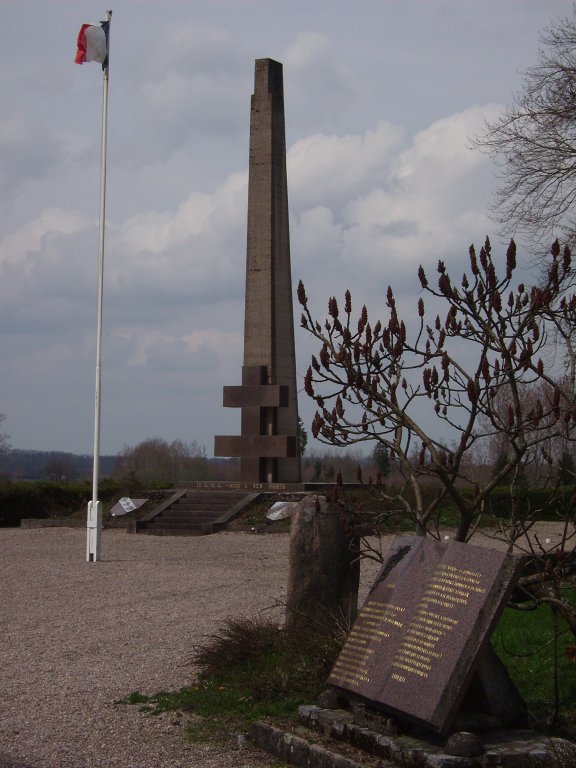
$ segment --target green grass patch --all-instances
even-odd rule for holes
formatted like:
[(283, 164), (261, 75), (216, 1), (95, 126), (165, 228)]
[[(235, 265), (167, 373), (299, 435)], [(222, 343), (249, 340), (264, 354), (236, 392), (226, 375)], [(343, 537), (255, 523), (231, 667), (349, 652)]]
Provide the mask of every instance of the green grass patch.
[(191, 715), (187, 728), (187, 734), (191, 741), (223, 741), (231, 735), (245, 732), (252, 722), (273, 717), (275, 722), (283, 722), (292, 718), (300, 701), (290, 698), (274, 701), (252, 699), (249, 690), (240, 686), (227, 675), (223, 675), (200, 681), (197, 685), (174, 692), (162, 692), (146, 698), (139, 693), (132, 694), (124, 703), (140, 703), (142, 712), (153, 715), (168, 711), (176, 711)]
[[(339, 488), (334, 484), (317, 487), (313, 493), (324, 495), (331, 500), (336, 499), (356, 515), (356, 522), (362, 532), (374, 531), (384, 535), (411, 532), (415, 531), (415, 522), (402, 505), (381, 500), (377, 487), (353, 484)], [(518, 514), (526, 515), (526, 522), (537, 520), (563, 521), (572, 513), (574, 488), (566, 487), (554, 494), (545, 489), (525, 490), (514, 496)], [(242, 514), (228, 524), (228, 530), (245, 530), (254, 527), (261, 531), (288, 532), (290, 525), (289, 519), (271, 523), (265, 516), (275, 501), (300, 500), (303, 495), (277, 494), (266, 493), (260, 496), (243, 510)], [(495, 520), (505, 519), (510, 515), (511, 505), (510, 488), (498, 487), (493, 490), (486, 504), (486, 510), (478, 522), (481, 528), (494, 526)], [(460, 521), (460, 513), (453, 499), (445, 498), (429, 523), (431, 527), (456, 528)], [(426, 505), (437, 495), (438, 484), (431, 482), (422, 485), (423, 500)], [(472, 489), (462, 489), (463, 497), (471, 497)], [(406, 496), (410, 502), (410, 493)], [(389, 491), (394, 492), (392, 485)]]
[[(190, 660), (199, 672), (195, 684), (175, 692), (161, 692), (149, 697), (135, 691), (121, 703), (137, 705), (150, 715), (171, 711), (188, 714), (188, 735), (194, 741), (222, 741), (234, 734), (244, 733), (255, 720), (269, 719), (279, 724), (296, 720), (298, 705), (313, 703), (326, 685), (326, 680), (342, 645), (344, 637), (294, 636), (272, 622), (246, 619), (229, 619), (217, 633), (207, 638), (204, 644), (195, 650)], [(550, 607), (543, 605), (533, 612), (506, 609), (492, 637), (494, 645), (540, 726), (547, 729), (554, 706), (553, 649), (552, 641), (553, 625)], [(559, 617), (560, 634), (558, 644), (560, 700), (560, 718), (554, 730), (572, 739), (576, 739), (576, 665), (572, 651), (576, 646), (574, 637)], [(576, 590), (572, 589), (564, 593), (572, 600), (576, 599)]]
[(290, 527), (290, 518), (272, 522), (267, 519), (266, 515), (274, 503), (278, 501), (299, 501), (304, 496), (295, 494), (280, 494), (266, 493), (261, 495), (245, 507), (241, 514), (228, 523), (227, 530), (236, 531), (246, 531), (253, 527), (257, 528), (259, 532), (271, 531), (278, 533), (282, 532), (287, 533)]
[(295, 719), (299, 704), (314, 701), (326, 684), (326, 680), (344, 638), (296, 637), (271, 622), (242, 619), (230, 619), (217, 634), (210, 637), (204, 645), (196, 650), (191, 660), (199, 670), (196, 684), (176, 692), (163, 692), (147, 697), (138, 692), (133, 693), (120, 703), (141, 705), (143, 711), (153, 715), (168, 711), (179, 711), (192, 715), (188, 728), (189, 737), (196, 741), (217, 740), (230, 734), (244, 732), (254, 721), (271, 718), (277, 723)]
[[(494, 647), (508, 669), (510, 674), (539, 724), (545, 725), (554, 709), (553, 616), (549, 606), (542, 605), (533, 611), (520, 611), (510, 608), (505, 610), (492, 637)], [(571, 649), (576, 646), (575, 638), (562, 618), (557, 617), (559, 632), (557, 649), (560, 714), (560, 723), (572, 738), (576, 738), (576, 666)], [(566, 594), (573, 601), (576, 597), (575, 590), (571, 590)]]

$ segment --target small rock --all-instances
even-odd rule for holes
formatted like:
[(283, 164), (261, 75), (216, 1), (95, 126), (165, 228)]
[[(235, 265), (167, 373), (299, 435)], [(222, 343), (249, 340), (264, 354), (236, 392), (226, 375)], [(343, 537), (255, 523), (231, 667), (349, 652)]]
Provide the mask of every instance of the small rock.
[(329, 688), (320, 693), (317, 699), (317, 706), (323, 709), (338, 709), (343, 707), (344, 702), (344, 698), (336, 692), (333, 688)]
[(396, 736), (400, 734), (400, 730), (398, 722), (391, 718), (385, 719), (385, 729), (384, 733), (390, 736)]
[(483, 755), (485, 750), (483, 743), (479, 737), (469, 732), (463, 731), (452, 734), (445, 744), (444, 750), (447, 755), (463, 757), (475, 757)]

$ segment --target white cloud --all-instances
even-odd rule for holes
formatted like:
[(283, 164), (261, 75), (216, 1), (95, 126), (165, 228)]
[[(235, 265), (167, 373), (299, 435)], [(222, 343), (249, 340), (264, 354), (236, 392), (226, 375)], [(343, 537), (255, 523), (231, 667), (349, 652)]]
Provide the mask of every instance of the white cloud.
[(408, 141), (399, 128), (383, 122), (359, 135), (335, 136), (316, 135), (297, 142), (289, 151), (291, 201), (296, 212), (293, 236), (295, 261), (311, 295), (317, 295), (322, 307), (329, 295), (342, 293), (346, 287), (365, 293), (368, 301), (376, 305), (380, 302), (388, 282), (412, 293), (419, 289), (415, 271), (420, 263), (437, 262), (438, 258), (458, 262), (472, 240), (483, 239), (489, 225), (485, 212), (493, 183), (489, 161), (484, 155), (469, 148), (469, 136), (481, 129), (485, 116), (494, 113), (496, 106), (474, 107), (435, 122)]
[(215, 24), (195, 21), (191, 23), (168, 24), (157, 40), (157, 50), (154, 59), (155, 68), (162, 71), (177, 65), (184, 65), (194, 72), (216, 72), (228, 66), (231, 60), (235, 60), (235, 41), (231, 31)]
[[(417, 263), (435, 264), (439, 257), (458, 265), (472, 239), (478, 242), (490, 228), (485, 213), (494, 182), (489, 159), (467, 149), (467, 140), (495, 108), (469, 105), (507, 99), (518, 83), (517, 70), (535, 58), (538, 31), (567, 0), (527, 1), (521, 5), (471, 1), (464, 10), (451, 3), (450, 25), (423, 0), (413, 4), (369, 2), (364, 12), (346, 3), (189, 2), (174, 0), (159, 15), (157, 5), (116, 0), (112, 34), (104, 323), (103, 449), (110, 452), (155, 433), (166, 438), (197, 439), (211, 448), (213, 433), (234, 434), (234, 412), (221, 408), (221, 386), (239, 383), (241, 370), (249, 118), (255, 59), (268, 55), (284, 63), (293, 277), (302, 279), (321, 316), (329, 296), (350, 287), (356, 304), (365, 303), (380, 314), (386, 285), (392, 282), (402, 306), (412, 307)], [(83, 18), (76, 1), (5, 3), (1, 77), (4, 110), (0, 125), (2, 197), (0, 240), (0, 354), (6, 362), (0, 406), (15, 446), (89, 451), (91, 443), (98, 228), (98, 176), (102, 72), (97, 65), (73, 66), (74, 37)], [(305, 370), (309, 344), (297, 330), (299, 372)], [(33, 17), (43, 30), (37, 46), (27, 46)], [(492, 24), (496, 8), (503, 24)]]
[(320, 63), (325, 61), (327, 56), (329, 56), (331, 47), (329, 40), (324, 34), (307, 31), (299, 34), (294, 42), (287, 50), (285, 56), (285, 63), (287, 68), (292, 68), (296, 70), (308, 70)]
[(159, 256), (185, 244), (190, 239), (208, 233), (214, 235), (229, 226), (236, 227), (239, 223), (238, 213), (242, 210), (242, 201), (246, 194), (247, 176), (243, 173), (231, 175), (222, 187), (211, 194), (193, 193), (173, 211), (144, 211), (132, 217), (125, 222), (116, 236), (116, 240), (119, 246), (135, 257), (145, 252)]
[[(71, 235), (79, 232), (93, 224), (86, 215), (78, 212), (68, 211), (57, 208), (47, 208), (36, 218), (27, 222), (16, 230), (6, 235), (0, 242), (0, 264), (19, 264), (25, 268), (28, 273), (32, 270), (33, 266), (39, 260), (39, 255), (46, 238), (51, 235)], [(58, 255), (53, 253), (54, 258)]]
[(417, 183), (433, 183), (438, 187), (445, 183), (454, 187), (461, 177), (486, 163), (486, 158), (482, 153), (470, 150), (470, 138), (482, 132), (485, 120), (493, 119), (501, 110), (501, 106), (490, 104), (483, 106), (474, 106), (436, 121), (430, 126), (415, 135), (411, 146), (399, 159), (396, 174), (399, 183), (409, 183), (417, 177)]
[(326, 130), (328, 125), (333, 129), (349, 116), (362, 89), (361, 83), (349, 63), (344, 60), (334, 42), (327, 35), (309, 30), (297, 34), (295, 38), (286, 48), (281, 57), (284, 67), (288, 111), (287, 131), (295, 124), (308, 133), (312, 130)]
[[(226, 356), (230, 350), (242, 344), (242, 336), (237, 332), (223, 332), (212, 329), (200, 330), (180, 336), (171, 335), (159, 330), (129, 329), (118, 328), (112, 333), (110, 359), (115, 361), (116, 366), (124, 365), (129, 368), (141, 368), (168, 373), (181, 372), (205, 372), (218, 368), (220, 359)], [(118, 350), (121, 354), (114, 354), (114, 350)]]
[(48, 128), (39, 121), (30, 121), (22, 110), (0, 120), (0, 153), (2, 160), (0, 167), (0, 192), (5, 202), (14, 197), (24, 184), (32, 179), (44, 177), (62, 158), (62, 148), (59, 141), (53, 136)]
[(240, 297), (243, 286), (243, 275), (245, 260), (245, 243), (247, 180), (246, 173), (233, 174), (211, 194), (192, 193), (173, 211), (145, 211), (129, 218), (110, 237), (110, 248), (117, 256), (109, 261), (108, 278), (113, 294), (128, 295), (144, 292), (153, 306), (162, 302), (174, 312), (182, 311), (182, 302), (193, 297), (198, 311), (201, 305), (216, 304), (229, 298), (232, 292)]
[(374, 129), (368, 129), (363, 135), (348, 135), (344, 136), (316, 134), (296, 142), (290, 149), (287, 158), (291, 199), (296, 199), (298, 206), (312, 203), (328, 204), (347, 200), (369, 184), (385, 181), (396, 151), (401, 147), (402, 130), (382, 120)]
[[(293, 249), (299, 269), (303, 269), (306, 265), (333, 260), (339, 257), (342, 249), (342, 235), (343, 227), (341, 223), (336, 222), (332, 211), (327, 206), (318, 206), (303, 211), (293, 228), (292, 239)], [(299, 259), (304, 253), (306, 258)]]

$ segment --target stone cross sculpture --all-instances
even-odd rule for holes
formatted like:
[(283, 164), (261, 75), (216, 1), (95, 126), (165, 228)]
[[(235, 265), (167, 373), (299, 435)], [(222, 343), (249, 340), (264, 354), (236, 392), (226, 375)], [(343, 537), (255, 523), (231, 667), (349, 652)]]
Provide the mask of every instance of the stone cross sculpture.
[(244, 355), (241, 386), (224, 386), (223, 406), (241, 408), (241, 436), (215, 436), (215, 456), (238, 456), (241, 460), (241, 480), (266, 483), (301, 483), (301, 463), (297, 446), (298, 416), (289, 232), (282, 64), (270, 59), (258, 59), (255, 63), (255, 82), (251, 108), (244, 342)]

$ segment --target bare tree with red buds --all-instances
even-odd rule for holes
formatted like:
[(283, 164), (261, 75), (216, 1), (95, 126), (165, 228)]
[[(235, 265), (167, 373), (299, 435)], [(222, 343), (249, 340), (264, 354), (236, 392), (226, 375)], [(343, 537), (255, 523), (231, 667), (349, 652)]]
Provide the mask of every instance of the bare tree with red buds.
[[(469, 269), (458, 284), (449, 274), (443, 261), (438, 262), (436, 287), (430, 282), (422, 266), (417, 271), (423, 294), (417, 301), (416, 323), (402, 320), (391, 286), (386, 293), (387, 319), (370, 322), (365, 305), (355, 318), (350, 291), (346, 291), (342, 310), (334, 296), (328, 300), (328, 318), (321, 324), (313, 319), (303, 283), (298, 285), (298, 298), (303, 310), (301, 325), (318, 340), (320, 347), (305, 375), (304, 390), (318, 405), (311, 429), (314, 437), (330, 446), (347, 446), (376, 440), (387, 449), (403, 481), (393, 490), (381, 488), (380, 493), (390, 505), (413, 518), (417, 533), (438, 535), (438, 510), (449, 500), (460, 515), (455, 539), (467, 541), (493, 489), (518, 474), (518, 469), (534, 460), (554, 437), (573, 442), (576, 434), (576, 401), (571, 387), (565, 388), (549, 363), (549, 339), (570, 336), (576, 322), (576, 296), (567, 292), (573, 277), (570, 250), (553, 243), (545, 280), (532, 287), (516, 280), (516, 246), (512, 240), (499, 275), (488, 238), (478, 254), (473, 246), (469, 249)], [(507, 460), (488, 480), (480, 481), (466, 457), (481, 441), (503, 434), (510, 449)], [(425, 296), (445, 309), (429, 319), (424, 302)], [(532, 387), (545, 384), (548, 396), (541, 398), (525, 397)], [(422, 490), (433, 478), (437, 490), (432, 498)], [(503, 391), (507, 408), (501, 409)]]

